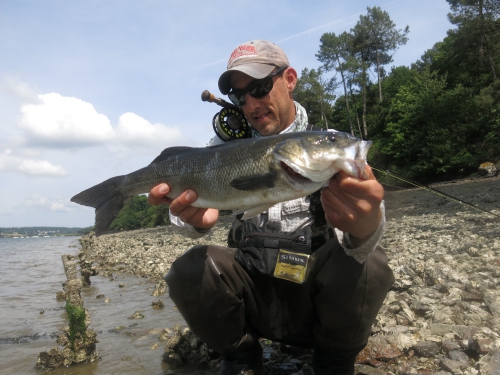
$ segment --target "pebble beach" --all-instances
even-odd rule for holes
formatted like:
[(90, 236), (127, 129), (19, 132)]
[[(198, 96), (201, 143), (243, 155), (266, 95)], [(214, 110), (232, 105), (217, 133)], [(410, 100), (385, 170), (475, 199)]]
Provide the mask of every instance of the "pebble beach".
[[(367, 347), (357, 357), (356, 374), (472, 374), (500, 374), (500, 218), (464, 206), (420, 189), (386, 191), (387, 226), (381, 245), (387, 252), (396, 281), (388, 295), (380, 312)], [(163, 278), (176, 258), (193, 246), (207, 243), (225, 245), (227, 232), (231, 224), (232, 216), (223, 216), (210, 235), (195, 240), (184, 237), (170, 226), (109, 234), (97, 238), (92, 234), (81, 238), (80, 243), (87, 259), (95, 264), (101, 276), (123, 273), (135, 274), (146, 278), (155, 285), (157, 294), (165, 293)], [(186, 327), (178, 326), (170, 330), (170, 339), (166, 340), (163, 360), (175, 366), (167, 373), (176, 374), (178, 364), (200, 365), (200, 373), (217, 373), (218, 356), (198, 340)], [(500, 215), (500, 177), (477, 178), (433, 186), (435, 188)], [(310, 363), (311, 353), (264, 340), (265, 374), (312, 374)], [(183, 340), (190, 343), (195, 355), (186, 350)]]

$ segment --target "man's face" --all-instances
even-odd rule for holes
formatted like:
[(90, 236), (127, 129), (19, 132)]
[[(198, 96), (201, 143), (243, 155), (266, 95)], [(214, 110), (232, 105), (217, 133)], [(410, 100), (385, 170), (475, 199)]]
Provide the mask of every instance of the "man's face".
[[(273, 135), (277, 134), (288, 127), (295, 120), (295, 105), (292, 98), (292, 92), (297, 80), (297, 72), (292, 68), (287, 68), (283, 73), (273, 77), (274, 84), (272, 89), (269, 94), (261, 98), (254, 98), (247, 93), (245, 97), (246, 103), (241, 108), (245, 116), (251, 125), (263, 136)], [(230, 76), (231, 87), (235, 89), (244, 89), (255, 79), (239, 71), (234, 71)]]

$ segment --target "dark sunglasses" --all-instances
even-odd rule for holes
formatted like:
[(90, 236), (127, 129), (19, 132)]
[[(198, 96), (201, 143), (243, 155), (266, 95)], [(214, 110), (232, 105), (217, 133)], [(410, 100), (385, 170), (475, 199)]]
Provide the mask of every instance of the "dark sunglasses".
[(247, 93), (254, 98), (261, 98), (267, 95), (272, 90), (273, 86), (273, 77), (284, 71), (287, 67), (282, 67), (268, 76), (264, 78), (256, 80), (250, 83), (246, 88), (242, 89), (233, 89), (227, 94), (232, 103), (238, 106), (242, 106), (246, 103), (245, 96)]

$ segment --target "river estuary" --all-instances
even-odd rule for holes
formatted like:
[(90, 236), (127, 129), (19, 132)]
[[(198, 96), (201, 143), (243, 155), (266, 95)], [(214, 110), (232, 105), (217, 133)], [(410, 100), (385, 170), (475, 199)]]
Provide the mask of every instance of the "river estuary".
[[(164, 344), (158, 340), (158, 332), (164, 328), (172, 328), (174, 324), (185, 324), (166, 293), (158, 297), (150, 296), (155, 286), (146, 279), (128, 275), (116, 275), (109, 277), (93, 276), (91, 287), (84, 287), (82, 295), (91, 318), (91, 328), (98, 332), (98, 352), (101, 360), (96, 363), (79, 365), (44, 372), (35, 368), (37, 357), (40, 352), (49, 350), (56, 345), (57, 334), (67, 323), (65, 303), (56, 301), (56, 293), (63, 290), (61, 285), (65, 280), (61, 254), (76, 254), (79, 248), (78, 237), (41, 237), (37, 238), (0, 238), (0, 254), (3, 260), (0, 272), (0, 374), (39, 374), (69, 375), (112, 374), (163, 374), (169, 367), (161, 362)], [(165, 303), (165, 309), (152, 309), (151, 303), (159, 299)], [(146, 318), (134, 320), (127, 319), (137, 311), (141, 312)], [(120, 330), (115, 329), (119, 326), (126, 326)], [(106, 298), (95, 298), (102, 294)]]

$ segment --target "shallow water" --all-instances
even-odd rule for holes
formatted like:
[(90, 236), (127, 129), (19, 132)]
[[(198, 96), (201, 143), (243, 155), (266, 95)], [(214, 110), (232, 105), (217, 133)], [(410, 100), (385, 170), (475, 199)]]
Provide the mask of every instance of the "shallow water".
[[(77, 254), (78, 237), (41, 237), (39, 238), (0, 238), (0, 254), (3, 260), (0, 269), (0, 374), (43, 374), (35, 366), (38, 354), (55, 346), (57, 335), (67, 323), (64, 307), (66, 302), (57, 302), (55, 297), (65, 279), (61, 258), (61, 254)], [(161, 360), (164, 344), (158, 340), (158, 332), (164, 328), (172, 328), (174, 324), (185, 324), (166, 293), (158, 297), (150, 296), (155, 287), (147, 279), (126, 275), (115, 275), (111, 277), (91, 276), (92, 285), (83, 289), (84, 306), (89, 310), (91, 321), (90, 327), (99, 333), (97, 348), (101, 360), (96, 363), (79, 365), (43, 372), (57, 375), (120, 374), (161, 374), (169, 368)], [(151, 303), (159, 299), (165, 303), (165, 309), (153, 309)], [(136, 311), (141, 312), (146, 318), (131, 320), (127, 319)], [(125, 287), (119, 289), (119, 283), (124, 283)], [(127, 327), (120, 330), (114, 330), (119, 326)], [(106, 298), (112, 299), (108, 304), (104, 302)], [(102, 293), (104, 298), (95, 298)], [(154, 344), (159, 346), (155, 349), (151, 349)]]

